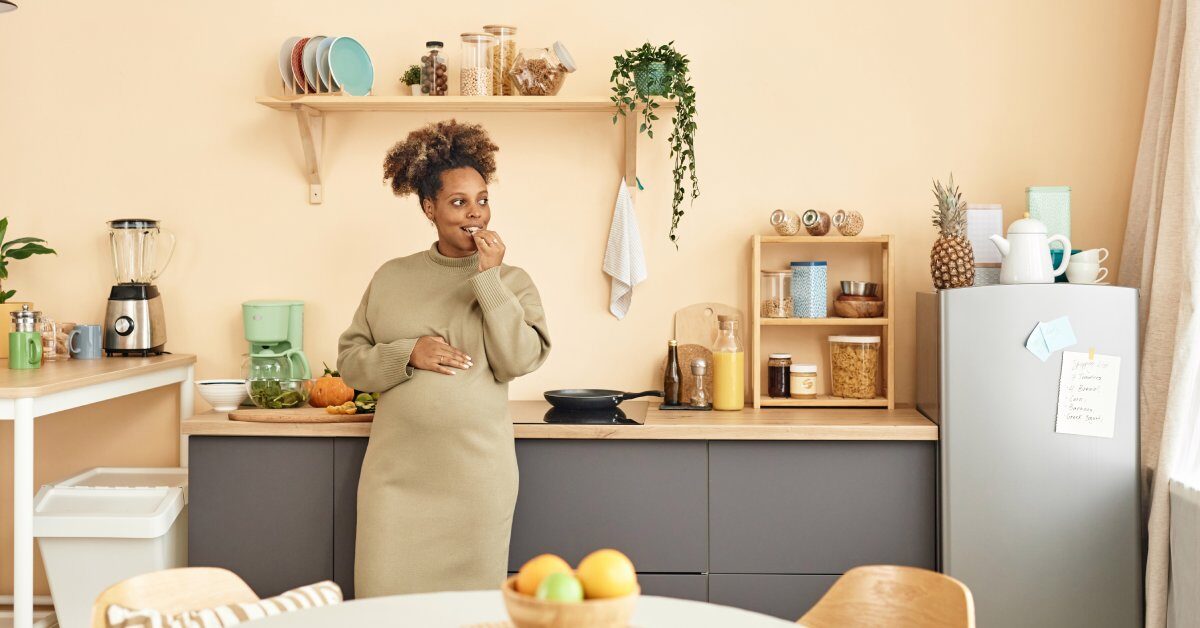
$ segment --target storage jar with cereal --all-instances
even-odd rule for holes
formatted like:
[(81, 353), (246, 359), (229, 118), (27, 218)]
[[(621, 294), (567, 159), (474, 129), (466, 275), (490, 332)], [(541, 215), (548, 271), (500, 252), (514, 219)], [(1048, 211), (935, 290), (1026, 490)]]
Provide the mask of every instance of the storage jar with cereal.
[(511, 69), (517, 53), (517, 47), (515, 37), (517, 30), (516, 26), (504, 25), (485, 25), (483, 30), (495, 38), (495, 44), (492, 48), (492, 58), (493, 80), (492, 95), (513, 95), (517, 93), (508, 80), (508, 74)]
[(786, 318), (792, 316), (793, 306), (793, 300), (791, 294), (791, 284), (792, 272), (790, 271), (762, 270), (761, 287), (762, 300), (760, 312), (763, 318)]
[(528, 48), (520, 50), (509, 73), (509, 81), (521, 96), (539, 96), (556, 95), (565, 81), (566, 75), (576, 70), (575, 62), (561, 41), (557, 41), (550, 48)]
[(830, 374), (831, 394), (835, 397), (858, 399), (871, 399), (877, 396), (880, 349), (880, 336), (830, 336)]
[(460, 72), (460, 94), (464, 96), (489, 96), (493, 94), (493, 65), (492, 48), (495, 43), (495, 39), (492, 35), (484, 33), (462, 33), (461, 38), (462, 58)]

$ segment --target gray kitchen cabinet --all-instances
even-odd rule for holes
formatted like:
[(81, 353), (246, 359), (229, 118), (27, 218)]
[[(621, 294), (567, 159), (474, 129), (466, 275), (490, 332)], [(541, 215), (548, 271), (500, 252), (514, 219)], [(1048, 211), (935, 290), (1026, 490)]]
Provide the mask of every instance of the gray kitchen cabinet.
[(240, 575), (260, 597), (270, 597), (289, 589), (330, 578), (333, 572), (333, 519), (330, 515), (333, 501), (333, 441), (327, 438), (194, 436), (189, 439), (189, 563), (194, 566), (224, 567)]
[(333, 579), (341, 588), (346, 599), (354, 599), (354, 570), (357, 512), (357, 490), (361, 467), (367, 444), (367, 438), (338, 438), (334, 440), (333, 455)]
[(714, 574), (708, 575), (709, 602), (746, 609), (792, 621), (797, 620), (822, 597), (837, 579), (837, 575), (734, 574)]
[(700, 601), (706, 601), (708, 597), (708, 587), (707, 576), (703, 574), (638, 574), (638, 581), (642, 594)]
[(711, 442), (709, 448), (710, 571), (714, 573), (743, 574), (839, 574), (862, 564), (897, 564), (936, 569), (936, 451), (934, 442), (900, 441), (775, 442), (751, 441), (747, 442)]
[(509, 570), (517, 570), (528, 559), (545, 552), (555, 553), (574, 564), (593, 549), (616, 547), (628, 555), (640, 571), (668, 573), (702, 573), (707, 571), (708, 536), (707, 531), (707, 444), (703, 441), (608, 441), (604, 440), (530, 439), (517, 441), (520, 482), (509, 556)]

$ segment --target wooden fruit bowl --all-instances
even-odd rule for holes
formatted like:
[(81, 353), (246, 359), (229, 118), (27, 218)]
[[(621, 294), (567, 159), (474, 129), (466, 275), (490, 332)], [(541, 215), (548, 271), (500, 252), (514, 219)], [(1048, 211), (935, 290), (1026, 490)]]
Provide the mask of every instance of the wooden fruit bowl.
[(516, 589), (516, 576), (510, 576), (501, 587), (506, 609), (515, 628), (626, 628), (633, 614), (640, 591), (640, 586), (631, 594), (617, 598), (586, 600), (574, 603), (545, 601), (519, 593)]
[(836, 316), (849, 318), (875, 318), (882, 317), (884, 312), (884, 302), (880, 300), (848, 300), (840, 297), (834, 301), (833, 306), (834, 312)]

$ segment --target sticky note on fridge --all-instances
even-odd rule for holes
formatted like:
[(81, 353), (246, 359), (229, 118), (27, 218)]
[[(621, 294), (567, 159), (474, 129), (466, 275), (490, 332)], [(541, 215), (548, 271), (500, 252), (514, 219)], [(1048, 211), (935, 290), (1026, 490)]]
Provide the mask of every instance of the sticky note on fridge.
[(1096, 354), (1091, 359), (1088, 353), (1063, 351), (1055, 430), (1059, 433), (1108, 438), (1114, 437), (1117, 392), (1119, 379), (1120, 357)]
[(1054, 352), (1072, 346), (1077, 343), (1077, 340), (1070, 323), (1068, 317), (1064, 316), (1048, 322), (1040, 323), (1042, 335), (1050, 352)]
[(1043, 334), (1042, 323), (1039, 323), (1034, 329), (1026, 341), (1025, 345), (1028, 350), (1041, 361), (1045, 362), (1051, 354)]

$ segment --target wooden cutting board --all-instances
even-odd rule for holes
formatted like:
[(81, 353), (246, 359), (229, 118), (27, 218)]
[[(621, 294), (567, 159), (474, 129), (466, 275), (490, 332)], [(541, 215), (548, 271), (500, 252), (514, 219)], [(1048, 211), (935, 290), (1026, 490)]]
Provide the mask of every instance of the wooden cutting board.
[(242, 408), (229, 413), (229, 420), (253, 422), (280, 423), (339, 423), (372, 422), (375, 414), (356, 414), (352, 415), (338, 414), (330, 414), (323, 408), (317, 408), (307, 406), (299, 408), (279, 409)]
[(722, 315), (735, 315), (740, 318), (739, 331), (742, 338), (746, 338), (748, 322), (737, 307), (716, 303), (698, 303), (676, 311), (674, 317), (674, 337), (680, 345), (693, 344), (711, 348), (716, 338), (717, 332), (717, 316)]

